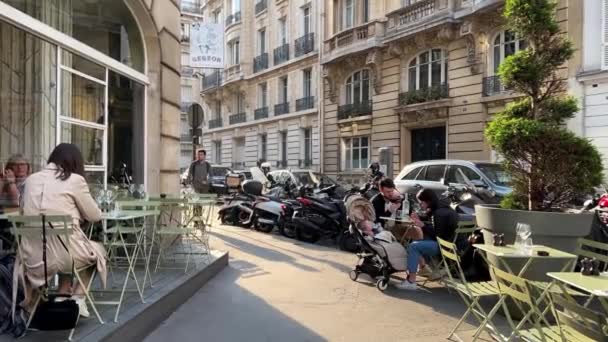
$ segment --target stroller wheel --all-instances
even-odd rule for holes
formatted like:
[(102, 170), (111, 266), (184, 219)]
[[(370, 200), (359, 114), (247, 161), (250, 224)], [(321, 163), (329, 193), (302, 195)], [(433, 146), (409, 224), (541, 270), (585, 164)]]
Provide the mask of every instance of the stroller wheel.
[(377, 289), (383, 292), (388, 288), (388, 279), (383, 277), (379, 279), (378, 279), (376, 283), (376, 285)]
[(355, 270), (351, 270), (349, 273), (349, 276), (352, 281), (357, 281), (359, 274), (360, 273)]

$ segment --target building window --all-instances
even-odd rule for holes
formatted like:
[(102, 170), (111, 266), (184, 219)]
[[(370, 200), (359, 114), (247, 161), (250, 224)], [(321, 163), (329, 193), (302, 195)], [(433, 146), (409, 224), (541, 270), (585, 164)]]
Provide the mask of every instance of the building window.
[(221, 166), (222, 162), (221, 156), (222, 152), (222, 142), (223, 141), (219, 140), (214, 143), (214, 149), (215, 163)]
[(284, 17), (279, 19), (279, 32), (278, 30), (279, 38), (278, 36), (279, 45), (283, 45), (287, 44), (288, 40), (287, 19), (288, 18)]
[(260, 149), (259, 158), (264, 161), (267, 161), (267, 134), (264, 133), (259, 135), (259, 143)]
[(287, 132), (285, 131), (281, 132), (280, 133), (280, 137), (281, 157), (281, 162), (285, 167), (288, 159), (288, 151)]
[(191, 85), (182, 85), (181, 88), (181, 96), (182, 102), (192, 102), (193, 94), (193, 90)]
[(370, 97), (370, 85), (369, 70), (366, 69), (355, 72), (347, 79), (345, 90), (346, 100), (346, 104), (352, 104), (361, 103), (369, 101)]
[(245, 111), (245, 100), (243, 95), (239, 93), (234, 96), (234, 101), (235, 107), (233, 113), (234, 114), (244, 113)]
[(303, 154), (304, 164), (308, 166), (312, 164), (312, 129), (310, 128), (305, 128), (302, 130), (303, 136)]
[(369, 162), (369, 137), (355, 137), (343, 139), (343, 149), (344, 153), (343, 162), (343, 170), (353, 170), (364, 169), (368, 166)]
[(507, 30), (502, 32), (497, 35), (494, 41), (493, 52), (493, 70), (496, 74), (500, 65), (504, 60), (506, 58), (516, 53), (517, 51), (525, 49), (527, 45), (526, 41), (522, 39), (518, 39), (515, 33)]
[(342, 30), (347, 29), (353, 27), (354, 23), (354, 15), (355, 11), (354, 4), (355, 0), (345, 0), (344, 3), (343, 18), (343, 22), (342, 20), (343, 25)]
[(278, 96), (279, 100), (279, 103), (287, 103), (288, 101), (288, 78), (289, 77), (285, 76), (279, 79), (279, 92)]
[(190, 64), (190, 54), (187, 52), (182, 52), (181, 55), (181, 62), (182, 66), (189, 66)]
[(236, 14), (236, 13), (240, 12), (241, 8), (241, 4), (240, 0), (232, 0), (232, 14)]
[(303, 15), (303, 35), (307, 35), (312, 32), (311, 27), (311, 6), (307, 6), (302, 9)]
[(260, 55), (264, 53), (266, 53), (266, 29), (264, 28), (265, 29), (260, 29), (258, 32), (258, 55)]
[(369, 9), (370, 11), (369, 4), (370, 0), (363, 0), (363, 5), (362, 3), (363, 9), (363, 22), (365, 23), (369, 22)]
[(258, 87), (258, 108), (263, 108), (268, 106), (267, 97), (267, 83), (260, 83)]
[(221, 10), (217, 9), (219, 10), (214, 11), (213, 14), (213, 23), (219, 24), (220, 22), (221, 24)]
[(440, 49), (431, 49), (420, 54), (411, 61), (408, 68), (408, 90), (424, 89), (434, 86), (438, 86), (446, 82), (447, 76), (447, 51)]
[(303, 97), (308, 97), (312, 96), (312, 69), (308, 68), (310, 69), (307, 69), (303, 70)]
[(182, 42), (186, 42), (190, 41), (190, 24), (188, 23), (181, 23), (181, 40)]
[(228, 48), (230, 55), (230, 61), (231, 65), (236, 65), (240, 63), (240, 42), (238, 38), (228, 43)]
[(222, 118), (222, 108), (221, 101), (215, 101), (214, 111), (215, 119), (219, 120), (220, 119)]

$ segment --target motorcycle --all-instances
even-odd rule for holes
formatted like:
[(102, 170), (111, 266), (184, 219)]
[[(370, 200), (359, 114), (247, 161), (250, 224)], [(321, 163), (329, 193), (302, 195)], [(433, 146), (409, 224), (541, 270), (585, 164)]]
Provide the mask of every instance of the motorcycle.
[(224, 203), (218, 212), (218, 217), (222, 224), (238, 226), (245, 228), (249, 228), (252, 224), (253, 212), (253, 202), (255, 201), (255, 197), (251, 195), (239, 192), (224, 198)]
[(447, 190), (443, 193), (442, 197), (446, 199), (450, 202), (450, 206), (459, 214), (460, 221), (475, 221), (475, 205), (487, 203), (479, 196), (477, 191), (472, 187), (459, 184), (450, 184)]
[(287, 200), (295, 197), (292, 192), (293, 188), (293, 184), (289, 180), (282, 186), (276, 183), (269, 193), (257, 197), (253, 205), (254, 216), (254, 220), (253, 224), (255, 229), (261, 232), (270, 233), (277, 226), (280, 232), (285, 230), (285, 226), (290, 224), (293, 207)]

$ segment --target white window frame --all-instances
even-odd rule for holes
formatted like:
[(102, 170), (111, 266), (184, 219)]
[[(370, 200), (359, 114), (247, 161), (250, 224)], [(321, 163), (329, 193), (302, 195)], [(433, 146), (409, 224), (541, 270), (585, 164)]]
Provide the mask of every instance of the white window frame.
[(289, 98), (289, 83), (288, 76), (284, 76), (279, 78), (279, 85), (278, 89), (279, 93), (278, 94), (278, 100), (279, 104), (287, 103)]
[(222, 140), (216, 140), (214, 143), (214, 151), (215, 163), (219, 165), (223, 164), (222, 163), (222, 155), (221, 157), (222, 151)]
[[(349, 104), (360, 103), (371, 100), (372, 96), (371, 91), (371, 84), (370, 69), (362, 69), (353, 73), (346, 79), (345, 86), (345, 104)], [(364, 98), (364, 85), (366, 81), (368, 90), (367, 99)], [(357, 83), (359, 86), (359, 91), (356, 95), (355, 91)], [(355, 79), (358, 74), (358, 80)], [(359, 101), (354, 101), (357, 99)]]
[(279, 134), (279, 144), (280, 149), (279, 150), (280, 154), (279, 157), (279, 161), (283, 162), (288, 163), (289, 155), (288, 150), (289, 148), (288, 144), (289, 134), (288, 136), (288, 131), (280, 131)]
[(241, 1), (239, 0), (231, 0), (232, 12), (232, 14), (235, 14), (241, 11)]
[[(343, 1), (342, 22), (342, 30), (344, 30), (349, 29), (355, 26), (355, 24), (356, 0), (345, 0)], [(350, 12), (349, 14), (349, 10), (350, 8)]]
[(601, 52), (601, 70), (608, 70), (608, 0), (602, 0), (601, 7), (602, 5), (601, 14), (601, 33), (602, 37)]
[[(521, 45), (522, 43), (526, 44), (524, 39), (518, 39), (514, 33), (515, 40), (505, 41), (506, 35), (507, 30), (503, 30), (496, 34), (493, 38), (491, 42), (491, 49), (492, 59), (489, 65), (492, 75), (495, 75), (497, 72), (497, 67), (504, 61), (506, 57), (505, 48), (508, 43), (515, 43), (515, 49), (514, 54), (522, 49)], [(498, 46), (499, 50), (499, 55), (497, 56), (495, 51)], [(497, 57), (499, 63), (496, 65)], [(500, 42), (496, 43), (497, 39)]]
[(304, 98), (312, 96), (313, 92), (312, 91), (312, 86), (313, 88), (312, 81), (313, 78), (312, 73), (312, 68), (308, 68), (303, 70), (302, 71), (302, 94)]
[(302, 36), (306, 35), (313, 32), (312, 21), (312, 7), (310, 3), (302, 7)]
[[(408, 91), (418, 90), (425, 88), (429, 88), (433, 86), (438, 86), (432, 84), (433, 77), (432, 70), (433, 62), (440, 62), (441, 67), (440, 84), (444, 84), (447, 82), (448, 62), (448, 52), (444, 49), (429, 49), (417, 54), (413, 59), (409, 61), (407, 71), (408, 83), (407, 81)], [(426, 85), (421, 85), (420, 70), (427, 67), (427, 73), (428, 77)], [(411, 81), (411, 70), (415, 69), (416, 75), (416, 89), (410, 89)], [(439, 50), (441, 51), (441, 58), (433, 60), (433, 52)], [(420, 59), (423, 54), (428, 54), (428, 58), (427, 63), (421, 64)], [(416, 63), (413, 66), (412, 63)]]
[(288, 43), (289, 41), (289, 37), (288, 26), (287, 17), (285, 16), (280, 18), (279, 17), (278, 23), (279, 27), (278, 32), (278, 46), (281, 46)]
[[(313, 156), (313, 131), (311, 127), (306, 127), (301, 129), (302, 137), (302, 148), (301, 157), (303, 161), (310, 160), (312, 164)], [(306, 154), (306, 150), (308, 146), (309, 154), (309, 155)], [(307, 132), (309, 133), (309, 137), (306, 137)]]
[(240, 64), (240, 38), (238, 37), (228, 42), (228, 48), (230, 55), (230, 59), (229, 61), (232, 66)]
[(267, 133), (262, 133), (258, 135), (260, 150), (259, 148), (258, 158), (267, 161), (268, 154), (268, 137)]
[(267, 52), (267, 41), (266, 34), (267, 32), (265, 27), (258, 30), (258, 45), (257, 43), (258, 51), (258, 56), (262, 54)]
[(263, 108), (268, 106), (268, 86), (266, 82), (265, 82), (258, 84), (258, 108)]
[[(342, 138), (342, 170), (347, 171), (363, 170), (368, 167), (371, 155), (371, 136), (355, 136), (355, 137)], [(362, 162), (361, 157), (361, 152), (365, 150), (367, 153), (367, 158), (365, 163)], [(355, 165), (353, 157), (356, 150), (359, 156), (358, 165)], [(367, 145), (365, 146), (362, 145), (363, 139), (366, 139)]]

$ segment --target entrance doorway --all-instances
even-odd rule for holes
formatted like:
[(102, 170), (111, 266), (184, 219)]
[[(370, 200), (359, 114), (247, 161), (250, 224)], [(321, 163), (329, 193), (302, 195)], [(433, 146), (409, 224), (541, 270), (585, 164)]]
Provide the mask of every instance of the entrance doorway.
[(436, 127), (411, 130), (411, 150), (412, 162), (423, 161), (425, 160), (446, 159), (446, 129), (444, 125), (440, 127)]

